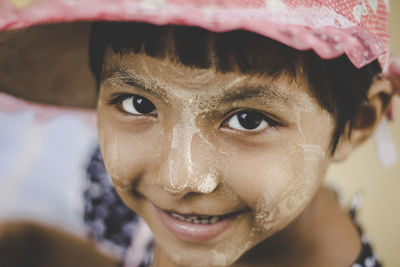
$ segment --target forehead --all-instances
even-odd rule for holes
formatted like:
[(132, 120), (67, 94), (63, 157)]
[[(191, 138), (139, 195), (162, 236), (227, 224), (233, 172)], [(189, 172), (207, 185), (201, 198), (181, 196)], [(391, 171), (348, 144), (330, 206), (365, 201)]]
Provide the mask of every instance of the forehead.
[(296, 81), (287, 75), (280, 75), (279, 78), (255, 74), (246, 74), (236, 70), (222, 73), (212, 68), (201, 68), (185, 66), (179, 62), (167, 58), (159, 59), (149, 56), (144, 53), (133, 53), (115, 54), (109, 49), (106, 54), (103, 72), (103, 84), (115, 86), (126, 86), (135, 87), (161, 97), (172, 96), (179, 98), (185, 95), (189, 95), (193, 97), (206, 97), (216, 99), (222, 102), (233, 102), (248, 98), (263, 98), (275, 103), (304, 105), (304, 101), (299, 101), (300, 99), (311, 98), (310, 93), (302, 80), (297, 79)]

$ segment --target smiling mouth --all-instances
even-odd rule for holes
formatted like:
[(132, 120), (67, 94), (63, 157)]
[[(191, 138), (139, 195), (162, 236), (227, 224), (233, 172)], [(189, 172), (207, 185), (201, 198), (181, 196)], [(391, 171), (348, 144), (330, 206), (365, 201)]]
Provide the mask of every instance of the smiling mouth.
[(183, 241), (196, 242), (196, 243), (209, 241), (215, 238), (230, 228), (237, 219), (239, 215), (244, 212), (237, 212), (221, 215), (189, 215), (168, 211), (154, 206), (161, 221), (172, 234)]
[(214, 224), (230, 217), (234, 216), (236, 214), (232, 213), (227, 215), (217, 216), (191, 216), (183, 215), (176, 213), (164, 211), (168, 214), (174, 218), (181, 221), (194, 224), (200, 224), (207, 225)]

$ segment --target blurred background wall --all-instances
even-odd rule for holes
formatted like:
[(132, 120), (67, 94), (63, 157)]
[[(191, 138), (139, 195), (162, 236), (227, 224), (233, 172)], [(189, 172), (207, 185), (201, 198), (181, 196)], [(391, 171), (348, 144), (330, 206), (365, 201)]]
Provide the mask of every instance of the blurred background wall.
[[(343, 197), (344, 203), (348, 203), (353, 195), (359, 192), (363, 195), (364, 203), (359, 215), (359, 220), (371, 239), (375, 249), (386, 267), (395, 267), (400, 266), (400, 158), (395, 165), (383, 170), (379, 164), (374, 145), (374, 141), (372, 138), (351, 155), (351, 157), (345, 162), (332, 166), (328, 173), (328, 183), (339, 185), (339, 189), (343, 189)], [(400, 58), (400, 1), (396, 0), (390, 0), (391, 10), (389, 29), (392, 37), (391, 44), (392, 53), (396, 56)], [(400, 101), (398, 96), (395, 102), (395, 113), (396, 117), (395, 122), (390, 124), (390, 131), (397, 149), (398, 154), (400, 157)]]

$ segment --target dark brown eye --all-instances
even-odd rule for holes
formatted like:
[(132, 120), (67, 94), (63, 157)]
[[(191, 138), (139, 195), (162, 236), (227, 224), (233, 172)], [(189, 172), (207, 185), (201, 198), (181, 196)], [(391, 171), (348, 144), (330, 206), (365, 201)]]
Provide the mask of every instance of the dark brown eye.
[(122, 101), (122, 109), (127, 112), (131, 114), (137, 115), (156, 114), (156, 109), (154, 105), (151, 101), (144, 97), (135, 95), (130, 95), (132, 96), (125, 97)]
[(264, 115), (259, 112), (255, 111), (245, 110), (237, 113), (230, 117), (227, 123), (228, 126), (233, 129), (243, 131), (258, 131), (267, 128), (269, 125)]

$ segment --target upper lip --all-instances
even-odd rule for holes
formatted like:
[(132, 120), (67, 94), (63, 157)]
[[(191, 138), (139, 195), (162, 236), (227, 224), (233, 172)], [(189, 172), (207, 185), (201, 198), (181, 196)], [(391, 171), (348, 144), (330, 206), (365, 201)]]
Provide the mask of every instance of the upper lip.
[(153, 204), (155, 207), (160, 209), (168, 213), (173, 213), (178, 214), (184, 216), (190, 216), (194, 217), (195, 216), (199, 217), (214, 216), (224, 216), (237, 214), (242, 213), (246, 210), (243, 209), (239, 210), (234, 210), (229, 212), (219, 213), (202, 213), (196, 212), (189, 210), (181, 211), (183, 210), (173, 209), (163, 208), (154, 204)]
[[(246, 206), (239, 202), (234, 204), (237, 204), (230, 207), (226, 207), (218, 209), (214, 207), (221, 206), (217, 203), (209, 202), (200, 204), (198, 203), (185, 203), (184, 205), (182, 201), (174, 202), (177, 200), (172, 200), (172, 202), (167, 200), (161, 201), (156, 201), (159, 202), (166, 203), (163, 205), (158, 205), (144, 194), (137, 192), (141, 195), (151, 203), (154, 207), (162, 210), (168, 213), (175, 213), (184, 216), (223, 216), (233, 214), (243, 213), (249, 210)], [(204, 207), (207, 207), (207, 211), (204, 211)], [(168, 208), (168, 206), (173, 206), (173, 208)]]

